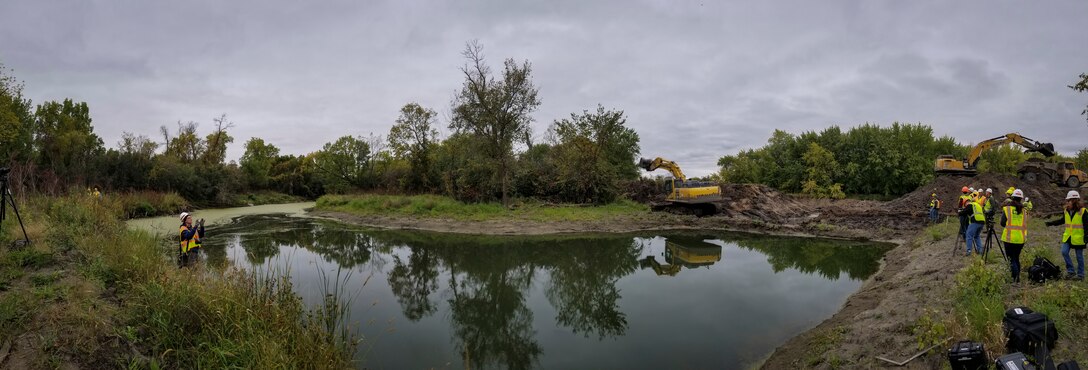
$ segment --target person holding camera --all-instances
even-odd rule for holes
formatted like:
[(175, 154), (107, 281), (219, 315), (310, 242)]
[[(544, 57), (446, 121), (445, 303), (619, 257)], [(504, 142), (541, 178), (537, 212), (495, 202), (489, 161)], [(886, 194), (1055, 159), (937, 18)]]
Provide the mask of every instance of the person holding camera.
[[(1061, 252), (1064, 258), (1067, 272), (1066, 279), (1083, 280), (1085, 274), (1083, 253), (1085, 248), (1084, 227), (1084, 215), (1086, 211), (1081, 202), (1078, 190), (1070, 190), (1066, 197), (1063, 215), (1065, 217), (1046, 222), (1046, 226), (1053, 226), (1062, 225), (1064, 220), (1065, 230), (1062, 241), (1061, 248)], [(1077, 262), (1077, 269), (1074, 274), (1073, 264), (1069, 253), (1071, 249), (1075, 250)]]
[(179, 229), (180, 236), (179, 253), (178, 261), (179, 267), (183, 267), (189, 264), (190, 260), (194, 260), (201, 248), (201, 238), (205, 235), (204, 219), (199, 219), (194, 226), (192, 215), (187, 212), (183, 212), (180, 216), (182, 223)]
[(1002, 208), (1002, 217), (999, 223), (1003, 229), (1000, 240), (1002, 241), (1009, 260), (1011, 277), (1014, 284), (1018, 284), (1020, 281), (1019, 277), (1021, 268), (1020, 261), (1020, 255), (1026, 242), (1027, 234), (1027, 220), (1026, 211), (1022, 203), (1023, 197), (1023, 192), (1016, 188), (1011, 194), (1009, 201)]

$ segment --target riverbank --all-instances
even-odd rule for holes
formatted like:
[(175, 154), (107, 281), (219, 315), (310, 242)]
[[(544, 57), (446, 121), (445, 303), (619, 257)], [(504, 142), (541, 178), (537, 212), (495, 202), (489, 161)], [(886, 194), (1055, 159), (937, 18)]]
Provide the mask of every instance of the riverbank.
[(908, 369), (929, 369), (947, 366), (946, 350), (955, 341), (969, 338), (984, 343), (991, 359), (1004, 354), (1004, 335), (1001, 328), (1001, 318), (1008, 307), (1026, 306), (1049, 315), (1055, 321), (1061, 337), (1054, 351), (1055, 358), (1063, 361), (1075, 359), (1084, 364), (1088, 346), (1088, 286), (1082, 281), (1060, 281), (1037, 284), (1028, 283), (1026, 270), (1036, 256), (1044, 256), (1062, 266), (1061, 258), (1057, 251), (1057, 243), (1061, 238), (1061, 228), (1044, 228), (1040, 219), (1029, 223), (1029, 244), (1021, 256), (1022, 282), (1018, 287), (1008, 283), (1008, 268), (999, 251), (992, 249), (985, 264), (978, 257), (963, 257), (962, 245), (953, 252), (958, 224), (950, 222), (928, 227), (886, 254), (883, 268), (849, 298), (838, 313), (778, 348), (764, 364), (764, 369), (860, 369), (887, 368), (891, 365), (875, 358), (879, 356), (898, 361), (907, 359), (930, 345), (940, 343), (934, 350), (901, 368)]
[(797, 198), (757, 185), (731, 185), (725, 199), (719, 203), (720, 214), (710, 217), (697, 217), (650, 211), (646, 205), (629, 202), (600, 206), (526, 204), (508, 210), (497, 204), (465, 204), (443, 197), (428, 195), (414, 196), (360, 195), (322, 196), (309, 215), (334, 219), (357, 225), (380, 228), (435, 231), (452, 233), (496, 235), (540, 235), (570, 233), (620, 233), (668, 230), (710, 230), (750, 232), (792, 236), (866, 240), (897, 243), (914, 234), (922, 225), (921, 221), (883, 210), (880, 202), (851, 200), (833, 201)]
[(232, 268), (221, 271), (201, 268), (178, 269), (173, 262), (173, 248), (147, 232), (129, 229), (120, 220), (125, 212), (117, 202), (102, 202), (86, 194), (55, 198), (32, 198), (20, 205), (32, 245), (20, 248), (9, 247), (9, 241), (22, 236), (15, 221), (4, 222), (0, 242), (0, 368), (343, 368), (352, 366), (355, 340), (343, 338), (326, 324), (337, 324), (337, 310), (310, 311), (292, 289), (289, 278), (278, 274), (256, 275)]

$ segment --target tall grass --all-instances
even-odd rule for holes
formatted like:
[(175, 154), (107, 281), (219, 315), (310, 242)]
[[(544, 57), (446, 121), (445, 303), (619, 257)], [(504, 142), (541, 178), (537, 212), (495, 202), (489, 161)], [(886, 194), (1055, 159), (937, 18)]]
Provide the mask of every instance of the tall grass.
[(433, 195), (420, 195), (410, 196), (366, 194), (362, 195), (325, 195), (317, 200), (316, 209), (327, 210), (363, 215), (404, 216), (479, 221), (502, 219), (520, 219), (536, 221), (589, 221), (628, 216), (649, 211), (645, 205), (627, 200), (621, 200), (610, 204), (595, 206), (571, 205), (554, 205), (531, 201), (517, 203), (511, 210), (497, 203), (464, 203), (448, 197)]
[[(341, 368), (351, 367), (357, 342), (348, 334), (338, 334), (345, 331), (343, 308), (309, 310), (294, 291), (287, 271), (260, 274), (231, 268), (221, 271), (201, 267), (178, 269), (173, 265), (173, 246), (144, 232), (126, 229), (119, 218), (125, 214), (123, 201), (104, 201), (81, 194), (58, 198), (34, 198), (29, 214), (36, 228), (45, 225), (43, 235), (36, 238), (32, 250), (4, 252), (0, 260), (5, 265), (27, 268), (54, 263), (59, 269), (76, 272), (84, 278), (57, 280), (47, 275), (33, 274), (27, 287), (0, 299), (0, 328), (5, 336), (36, 326), (47, 342), (48, 354), (76, 350), (74, 357), (91, 367), (116, 367), (125, 366), (179, 368)], [(124, 338), (131, 350), (118, 348), (109, 338)], [(116, 294), (116, 304), (104, 300)], [(95, 287), (105, 295), (80, 293), (96, 291)], [(42, 366), (58, 365), (47, 361)], [(30, 320), (40, 324), (27, 325)]]

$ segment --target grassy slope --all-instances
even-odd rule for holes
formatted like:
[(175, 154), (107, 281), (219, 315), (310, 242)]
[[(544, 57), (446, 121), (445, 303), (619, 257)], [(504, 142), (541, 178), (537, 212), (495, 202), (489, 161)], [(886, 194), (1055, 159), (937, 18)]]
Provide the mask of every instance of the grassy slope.
[(504, 219), (526, 220), (543, 222), (558, 221), (592, 221), (616, 219), (645, 213), (649, 210), (645, 205), (625, 200), (601, 206), (560, 205), (556, 206), (537, 203), (523, 203), (510, 210), (497, 203), (465, 203), (446, 197), (434, 195), (421, 195), (409, 196), (364, 194), (366, 195), (326, 195), (318, 199), (316, 209), (334, 211), (363, 215), (418, 217), (450, 219), (468, 221), (480, 221)]
[(40, 368), (73, 365), (92, 368), (143, 367), (192, 368), (348, 368), (355, 345), (327, 328), (327, 315), (307, 311), (284, 276), (257, 276), (234, 270), (177, 269), (172, 263), (170, 247), (146, 233), (126, 229), (119, 219), (123, 212), (118, 203), (98, 202), (84, 195), (56, 199), (36, 198), (23, 208), (33, 246), (11, 251), (6, 244), (18, 234), (18, 226), (6, 221), (0, 238), (0, 324), (0, 349), (10, 339), (13, 352), (2, 366)]
[[(949, 336), (955, 341), (967, 338), (983, 342), (991, 355), (998, 353), (1003, 354), (1005, 341), (1001, 320), (1007, 307), (1025, 306), (1046, 314), (1055, 322), (1060, 338), (1053, 353), (1057, 361), (1075, 359), (1082, 363), (1088, 362), (1088, 283), (1081, 281), (1056, 281), (1039, 284), (1028, 283), (1027, 270), (1037, 255), (1046, 257), (1062, 268), (1064, 275), (1064, 263), (1059, 251), (1062, 229), (1058, 227), (1044, 227), (1043, 220), (1033, 219), (1029, 221), (1028, 243), (1021, 255), (1022, 272), (1020, 287), (1013, 287), (1008, 283), (1009, 275), (1008, 267), (998, 251), (991, 251), (987, 263), (977, 258), (957, 273), (955, 286), (951, 290), (953, 307), (929, 307), (915, 328), (920, 347), (926, 347)], [(954, 237), (959, 225), (955, 221), (930, 227), (921, 237), (936, 240)]]

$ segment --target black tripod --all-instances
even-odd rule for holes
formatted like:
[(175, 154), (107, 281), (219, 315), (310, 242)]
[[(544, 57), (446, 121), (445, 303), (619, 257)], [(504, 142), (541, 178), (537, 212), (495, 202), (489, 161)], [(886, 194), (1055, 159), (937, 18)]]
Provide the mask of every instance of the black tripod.
[(25, 246), (30, 244), (30, 241), (27, 235), (23, 221), (20, 215), (16, 204), (8, 186), (8, 175), (10, 171), (10, 168), (4, 167), (0, 169), (0, 224), (6, 219), (6, 209), (9, 204), (13, 210), (24, 235), (24, 239), (20, 241), (18, 240), (13, 242), (13, 245), (20, 245)]
[(954, 256), (960, 253), (962, 253), (960, 247), (961, 245), (965, 245), (966, 241), (966, 227), (963, 223), (961, 218), (960, 222), (960, 226), (959, 231), (957, 235), (957, 239), (954, 245), (952, 252)]
[(987, 236), (983, 246), (983, 260), (987, 261), (988, 254), (993, 244), (996, 242), (997, 247), (1000, 251), (1003, 258), (1008, 263), (1008, 258), (1006, 254), (1003, 249), (1002, 243), (999, 237), (995, 235), (994, 224), (991, 220), (987, 220), (986, 225), (987, 228), (986, 232)]

